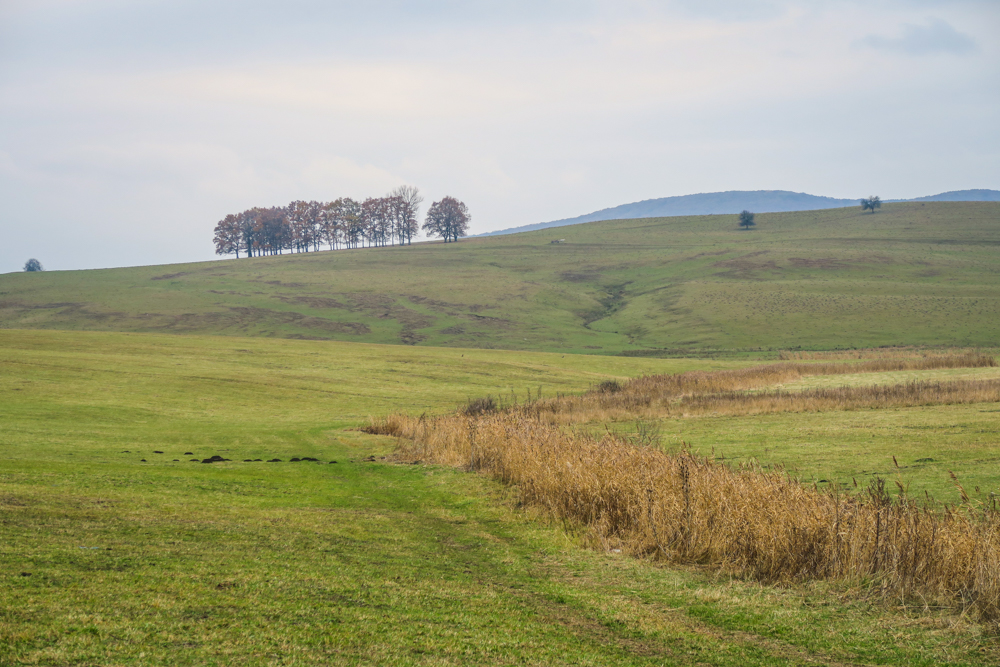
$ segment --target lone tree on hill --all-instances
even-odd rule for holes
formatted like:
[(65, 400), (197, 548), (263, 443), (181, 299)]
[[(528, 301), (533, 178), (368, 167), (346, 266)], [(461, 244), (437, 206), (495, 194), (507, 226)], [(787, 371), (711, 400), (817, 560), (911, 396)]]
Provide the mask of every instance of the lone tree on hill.
[(37, 259), (31, 258), (25, 264), (23, 270), (29, 272), (43, 271), (42, 265)]
[(747, 210), (743, 210), (739, 215), (738, 219), (739, 223), (739, 226), (745, 229), (749, 229), (755, 225), (754, 218), (755, 218), (755, 214)]
[(873, 215), (876, 210), (880, 208), (882, 203), (879, 196), (870, 196), (869, 198), (860, 200), (862, 211), (870, 210)]
[(463, 202), (451, 197), (446, 197), (440, 201), (433, 203), (428, 210), (425, 222), (421, 228), (429, 235), (440, 236), (447, 242), (457, 242), (458, 238), (467, 235), (469, 223), (471, 219), (467, 207)]

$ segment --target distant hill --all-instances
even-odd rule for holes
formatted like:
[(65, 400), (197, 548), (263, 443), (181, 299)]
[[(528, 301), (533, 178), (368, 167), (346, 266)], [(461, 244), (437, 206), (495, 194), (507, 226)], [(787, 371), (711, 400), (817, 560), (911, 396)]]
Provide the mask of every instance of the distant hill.
[[(329, 251), (173, 265), (78, 271), (17, 272), (0, 275), (0, 346), (7, 328), (214, 334), (602, 354), (673, 356), (723, 350), (867, 347), (889, 345), (996, 346), (1000, 322), (1000, 272), (993, 271), (1000, 242), (1000, 202), (889, 202), (873, 215), (856, 206), (800, 212), (759, 213), (755, 230), (740, 230), (735, 216), (721, 215), (602, 221), (528, 233), (381, 248)], [(0, 367), (0, 398), (10, 388)], [(536, 365), (540, 384), (550, 371)]]
[[(758, 191), (730, 191), (669, 197), (641, 201), (605, 209), (577, 217), (542, 223), (537, 223), (485, 233), (480, 236), (501, 235), (606, 220), (723, 214), (735, 214), (745, 210), (761, 213), (817, 210), (855, 206), (860, 199), (841, 199), (780, 190), (762, 190)], [(981, 189), (948, 192), (912, 200), (891, 200), (896, 201), (1000, 201), (1000, 191)]]
[(931, 201), (1000, 201), (1000, 191), (987, 189), (973, 189), (969, 190), (951, 191), (935, 195), (916, 198), (908, 201), (916, 201), (920, 202)]

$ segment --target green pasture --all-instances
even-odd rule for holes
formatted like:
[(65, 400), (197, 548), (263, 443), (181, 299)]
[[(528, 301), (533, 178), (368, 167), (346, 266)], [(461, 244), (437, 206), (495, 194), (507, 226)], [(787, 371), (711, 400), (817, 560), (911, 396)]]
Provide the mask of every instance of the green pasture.
[[(975, 404), (810, 413), (784, 413), (746, 416), (694, 417), (659, 421), (660, 445), (674, 450), (685, 444), (697, 453), (740, 464), (754, 460), (765, 466), (781, 466), (806, 483), (835, 484), (846, 490), (864, 489), (876, 477), (885, 478), (894, 494), (899, 480), (912, 496), (951, 504), (959, 502), (961, 495), (950, 475), (951, 471), (973, 499), (987, 502), (991, 492), (1000, 495), (1000, 407), (996, 404)], [(640, 429), (634, 424), (617, 424), (619, 432), (636, 433)]]
[[(445, 412), (472, 396), (501, 391), (577, 392), (604, 378), (740, 365), (747, 361), (670, 360), (226, 337), (0, 330), (0, 665), (605, 665), (998, 664), (1000, 648), (977, 624), (952, 612), (874, 601), (842, 585), (763, 586), (686, 568), (661, 568), (617, 554), (587, 550), (574, 526), (553, 525), (517, 506), (510, 492), (474, 474), (429, 466), (393, 464), (381, 459), (395, 443), (352, 430), (371, 414)], [(928, 437), (950, 420), (927, 413)], [(247, 458), (281, 458), (281, 463), (242, 462)], [(233, 460), (220, 463), (194, 462), (214, 455)], [(935, 453), (945, 463), (959, 452)], [(312, 456), (323, 463), (289, 461)]]
[(1000, 242), (1000, 204), (987, 202), (890, 203), (873, 216), (854, 208), (758, 215), (755, 230), (739, 230), (734, 215), (605, 221), (506, 236), (468, 239), (456, 244), (424, 243), (406, 247), (324, 252), (179, 265), (100, 270), (0, 275), (0, 328), (196, 333), (457, 347), (662, 356), (728, 354), (741, 350), (820, 349), (894, 345), (995, 346), (1000, 323), (1000, 275), (996, 258)]

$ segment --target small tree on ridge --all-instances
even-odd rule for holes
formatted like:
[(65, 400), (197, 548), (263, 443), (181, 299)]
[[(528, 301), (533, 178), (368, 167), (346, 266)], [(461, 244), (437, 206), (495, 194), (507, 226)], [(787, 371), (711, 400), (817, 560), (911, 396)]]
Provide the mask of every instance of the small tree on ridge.
[(738, 216), (739, 226), (745, 229), (749, 229), (755, 225), (754, 218), (755, 218), (755, 214), (747, 210), (743, 210)]
[(879, 196), (870, 196), (869, 198), (860, 200), (862, 211), (870, 210), (873, 215), (875, 213), (876, 209), (880, 208), (882, 203)]

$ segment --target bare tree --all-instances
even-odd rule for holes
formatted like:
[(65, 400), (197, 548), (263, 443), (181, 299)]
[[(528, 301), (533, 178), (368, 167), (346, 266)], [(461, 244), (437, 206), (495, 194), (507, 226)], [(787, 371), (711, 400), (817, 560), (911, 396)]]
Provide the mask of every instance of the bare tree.
[(343, 226), (341, 216), (341, 206), (342, 200), (325, 203), (321, 207), (319, 216), (320, 220), (320, 235), (324, 241), (328, 244), (330, 250), (335, 250), (338, 243), (343, 239)]
[(318, 251), (321, 238), (321, 203), (313, 201), (308, 202), (299, 200), (291, 203), (287, 208), (287, 215), (292, 235), (292, 244), (297, 252), (309, 252), (311, 248)]
[(457, 242), (459, 237), (467, 235), (469, 223), (471, 219), (466, 204), (452, 197), (446, 197), (441, 200), (432, 204), (429, 209), (422, 229), (430, 235), (439, 236), (447, 242)]
[(345, 246), (349, 248), (357, 248), (363, 242), (364, 236), (364, 222), (360, 203), (350, 198), (344, 198), (336, 200), (339, 202), (339, 212), (341, 223), (343, 227), (343, 237)]
[(402, 185), (390, 192), (388, 196), (400, 199), (397, 211), (397, 232), (401, 245), (405, 239), (407, 245), (411, 244), (413, 236), (419, 234), (419, 208), (424, 200), (415, 186)]

